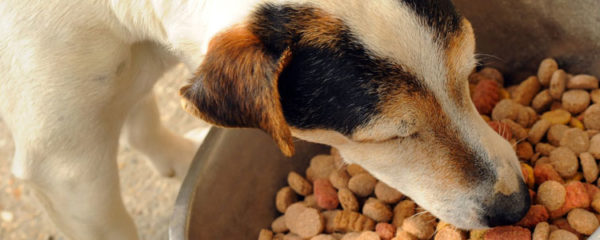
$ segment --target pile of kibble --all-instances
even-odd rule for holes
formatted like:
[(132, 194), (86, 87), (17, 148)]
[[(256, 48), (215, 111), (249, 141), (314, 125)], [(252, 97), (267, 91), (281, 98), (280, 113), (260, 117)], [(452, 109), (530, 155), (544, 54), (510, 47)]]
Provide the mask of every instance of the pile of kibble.
[(332, 149), (330, 155), (319, 155), (312, 158), (304, 177), (296, 172), (290, 172), (287, 180), (289, 185), (276, 192), (276, 207), (283, 215), (274, 220), (270, 228), (261, 230), (258, 240), (413, 240), (420, 239), (453, 240), (467, 239), (478, 240), (575, 240), (588, 238), (599, 226), (600, 212), (600, 190), (598, 184), (600, 149), (600, 93), (598, 78), (588, 75), (571, 75), (560, 69), (555, 60), (547, 58), (541, 62), (537, 75), (529, 77), (518, 85), (503, 88), (503, 75), (494, 68), (485, 68), (469, 77), (473, 102), (484, 120), (502, 136), (512, 143), (521, 164), (522, 171), (532, 199), (532, 206), (524, 218), (514, 225), (497, 227), (489, 229), (465, 231), (439, 220), (394, 189), (376, 179), (357, 164), (346, 165), (336, 150)]

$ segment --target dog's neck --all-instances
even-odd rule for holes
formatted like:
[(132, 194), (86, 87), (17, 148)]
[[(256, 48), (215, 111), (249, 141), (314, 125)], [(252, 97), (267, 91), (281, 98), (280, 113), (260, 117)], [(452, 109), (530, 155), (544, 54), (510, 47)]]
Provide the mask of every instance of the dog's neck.
[(217, 33), (228, 27), (241, 22), (248, 15), (255, 5), (265, 0), (193, 0), (183, 1), (161, 0), (132, 0), (130, 1), (111, 1), (110, 6), (119, 21), (131, 34), (133, 41), (151, 41), (159, 43), (167, 48), (180, 58), (187, 65), (190, 70), (194, 70), (199, 66), (206, 51), (211, 38)]

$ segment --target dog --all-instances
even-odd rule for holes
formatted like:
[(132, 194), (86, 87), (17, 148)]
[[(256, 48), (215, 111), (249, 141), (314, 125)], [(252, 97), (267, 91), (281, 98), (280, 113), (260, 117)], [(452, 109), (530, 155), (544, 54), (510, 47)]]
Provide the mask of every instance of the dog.
[(11, 171), (35, 192), (54, 223), (71, 239), (138, 239), (134, 224), (122, 204), (115, 158), (120, 134), (132, 146), (148, 156), (161, 175), (183, 177), (196, 148), (192, 142), (169, 132), (161, 126), (152, 92), (153, 83), (172, 66), (182, 61), (194, 74), (181, 92), (183, 109), (217, 126), (262, 129), (273, 138), (284, 154), (293, 155), (292, 137), (336, 147), (347, 162), (361, 165), (379, 179), (400, 191), (439, 218), (465, 230), (515, 223), (527, 212), (530, 200), (515, 153), (510, 144), (491, 129), (480, 117), (470, 99), (467, 78), (476, 65), (474, 35), (470, 22), (456, 11), (450, 0), (271, 0), (107, 1), (39, 1), (5, 0), (0, 3), (0, 32), (4, 36), (0, 41), (0, 113), (13, 134), (16, 150)]

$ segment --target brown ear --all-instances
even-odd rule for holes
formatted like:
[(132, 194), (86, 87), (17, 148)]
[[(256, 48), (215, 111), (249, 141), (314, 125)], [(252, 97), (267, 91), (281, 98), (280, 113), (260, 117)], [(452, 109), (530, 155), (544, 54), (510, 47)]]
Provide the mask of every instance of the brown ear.
[(291, 58), (289, 49), (285, 50), (281, 56), (268, 53), (261, 41), (245, 26), (236, 26), (214, 37), (210, 42), (208, 52), (190, 84), (180, 90), (183, 108), (190, 113), (211, 123), (226, 127), (243, 127), (260, 128), (271, 135), (285, 155), (291, 156), (294, 151), (290, 129), (283, 115), (277, 84), (279, 75)]

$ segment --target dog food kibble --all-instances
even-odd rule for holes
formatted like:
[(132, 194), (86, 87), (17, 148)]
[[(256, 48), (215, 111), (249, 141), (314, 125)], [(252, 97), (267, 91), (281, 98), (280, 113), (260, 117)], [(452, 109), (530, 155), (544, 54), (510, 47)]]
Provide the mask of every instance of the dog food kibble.
[(337, 189), (347, 188), (350, 177), (346, 170), (342, 168), (332, 172), (329, 176), (329, 180), (333, 186)]
[(584, 89), (589, 90), (594, 89), (598, 89), (599, 85), (599, 82), (597, 78), (593, 76), (584, 74), (574, 76), (567, 81), (567, 88), (570, 89)]
[(401, 227), (404, 220), (409, 217), (414, 215), (415, 213), (416, 204), (411, 200), (403, 200), (396, 205), (393, 210), (393, 215), (394, 213), (392, 224), (396, 226), (397, 227)]
[(352, 192), (348, 189), (347, 188), (343, 188), (338, 191), (338, 198), (341, 205), (344, 210), (353, 211), (358, 211), (359, 209), (359, 204), (356, 198)]
[(553, 99), (551, 95), (550, 94), (549, 90), (544, 90), (542, 91), (536, 95), (532, 101), (532, 108), (537, 112), (541, 112), (549, 108), (553, 101)]
[(297, 199), (296, 195), (293, 190), (289, 187), (285, 187), (280, 189), (277, 193), (276, 198), (276, 207), (279, 212), (284, 213), (288, 206), (297, 201)]
[(537, 76), (542, 86), (547, 87), (550, 85), (551, 78), (554, 73), (554, 72), (558, 70), (558, 65), (556, 61), (554, 59), (550, 58), (546, 58), (541, 62), (538, 69)]
[(387, 222), (391, 219), (393, 214), (389, 206), (382, 201), (378, 199), (374, 198), (369, 198), (364, 204), (362, 211), (364, 215), (378, 222)]
[(560, 229), (551, 232), (549, 237), (548, 240), (578, 240), (579, 238), (574, 234), (570, 232), (565, 230)]
[(587, 239), (600, 225), (600, 168), (598, 161), (600, 157), (600, 91), (597, 77), (581, 74), (573, 76), (560, 69), (555, 60), (548, 58), (541, 63), (536, 76), (525, 79), (521, 84), (503, 88), (503, 75), (494, 68), (485, 68), (469, 76), (471, 94), (475, 106), (489, 126), (513, 146), (531, 199), (531, 206), (523, 218), (512, 226), (500, 226), (487, 229), (464, 231), (438, 219), (419, 207), (415, 202), (386, 183), (379, 181), (357, 164), (346, 165), (338, 150), (332, 148), (329, 155), (317, 155), (311, 159), (305, 177), (295, 172), (290, 172), (287, 179), (289, 185), (279, 189), (275, 197), (275, 208), (284, 215), (274, 219), (269, 230), (260, 230), (259, 240), (464, 240), (572, 240)]
[(568, 124), (571, 118), (571, 114), (567, 111), (562, 109), (556, 109), (542, 114), (541, 118), (549, 121), (553, 124)]
[(383, 222), (379, 222), (375, 227), (375, 231), (379, 236), (382, 240), (389, 240), (393, 238), (395, 236), (396, 228), (394, 225), (387, 223)]
[(577, 208), (570, 211), (567, 216), (567, 220), (569, 224), (573, 229), (582, 234), (590, 235), (597, 229), (599, 225), (598, 218), (592, 213), (586, 210), (579, 208)]
[(310, 164), (306, 171), (306, 176), (308, 180), (313, 181), (317, 179), (324, 178), (328, 178), (331, 172), (335, 171), (337, 167), (335, 165), (334, 161), (334, 157), (330, 155), (317, 155), (311, 159)]
[(577, 157), (574, 152), (570, 149), (565, 147), (558, 147), (550, 153), (549, 158), (551, 163), (554, 168), (563, 178), (567, 178), (572, 177), (577, 173), (578, 165), (578, 161)]
[(573, 151), (574, 153), (578, 154), (588, 150), (589, 148), (589, 138), (587, 134), (583, 130), (576, 128), (572, 128), (565, 131), (559, 143), (561, 146), (566, 147)]
[(600, 130), (600, 104), (596, 104), (592, 105), (584, 112), (583, 119), (584, 124), (585, 128), (595, 130)]
[(537, 198), (538, 202), (545, 206), (549, 210), (551, 211), (559, 209), (565, 202), (566, 194), (566, 190), (564, 186), (560, 183), (555, 181), (550, 180), (546, 181), (539, 186), (537, 194)]
[(529, 132), (529, 136), (528, 139), (530, 142), (535, 144), (539, 142), (546, 133), (546, 131), (550, 128), (551, 124), (552, 123), (548, 120), (544, 119), (541, 119), (535, 123), (531, 128)]
[(474, 90), (472, 97), (473, 102), (475, 106), (479, 113), (484, 114), (489, 114), (501, 98), (499, 91), (499, 86), (497, 82), (493, 80), (489, 79), (485, 79), (478, 82)]
[(420, 239), (429, 239), (433, 236), (435, 229), (435, 222), (431, 215), (426, 213), (424, 214), (419, 214), (409, 217), (404, 220), (402, 225), (402, 229)]
[(376, 184), (374, 191), (376, 197), (386, 203), (391, 204), (397, 203), (399, 201), (403, 198), (403, 194), (400, 193), (400, 192), (384, 183), (380, 181)]
[(312, 192), (312, 187), (311, 183), (307, 181), (307, 180), (297, 173), (295, 172), (290, 172), (287, 179), (288, 181), (289, 186), (298, 194), (303, 196), (307, 196), (311, 194)]
[(493, 228), (486, 232), (484, 236), (484, 240), (505, 240), (509, 239), (514, 240), (531, 240), (531, 234), (530, 230), (525, 228), (514, 226), (504, 226), (502, 227), (497, 227)]
[(368, 173), (364, 172), (366, 173), (362, 173), (355, 175), (351, 178), (350, 179), (348, 183), (348, 187), (352, 192), (361, 197), (365, 197), (373, 193), (377, 180), (372, 176)]
[(549, 238), (550, 230), (550, 225), (546, 222), (539, 222), (535, 227), (534, 232), (533, 230), (532, 240), (546, 240)]
[(561, 140), (563, 136), (565, 131), (569, 129), (569, 127), (565, 125), (561, 124), (557, 124), (553, 125), (548, 129), (547, 138), (550, 143), (555, 146), (559, 146), (560, 144), (560, 140)]
[(326, 179), (321, 178), (314, 181), (314, 195), (316, 199), (317, 204), (320, 208), (327, 209), (335, 209), (339, 203), (338, 199), (337, 192), (330, 182)]
[(598, 166), (594, 158), (591, 153), (585, 152), (580, 154), (579, 158), (581, 163), (583, 173), (585, 180), (589, 183), (595, 182), (598, 177), (599, 171)]

